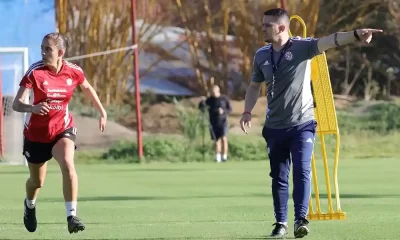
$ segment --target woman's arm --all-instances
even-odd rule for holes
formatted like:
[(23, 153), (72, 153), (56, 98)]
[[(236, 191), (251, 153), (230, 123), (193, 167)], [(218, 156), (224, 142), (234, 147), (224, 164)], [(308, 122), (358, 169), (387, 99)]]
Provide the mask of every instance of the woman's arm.
[(107, 117), (107, 114), (96, 92), (88, 81), (87, 82), (86, 78), (80, 86), (82, 90), (82, 91), (85, 95), (87, 97), (91, 99), (93, 103), (95, 108), (98, 110), (101, 115), (101, 117)]

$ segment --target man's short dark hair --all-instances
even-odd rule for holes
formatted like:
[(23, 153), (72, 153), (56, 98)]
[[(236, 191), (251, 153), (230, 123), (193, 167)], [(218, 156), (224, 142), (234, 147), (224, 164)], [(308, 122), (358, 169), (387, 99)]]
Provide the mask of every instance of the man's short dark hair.
[(275, 18), (276, 20), (283, 19), (289, 20), (290, 19), (289, 14), (285, 9), (279, 8), (273, 8), (275, 9), (270, 9), (264, 12), (264, 15), (267, 16), (271, 16)]

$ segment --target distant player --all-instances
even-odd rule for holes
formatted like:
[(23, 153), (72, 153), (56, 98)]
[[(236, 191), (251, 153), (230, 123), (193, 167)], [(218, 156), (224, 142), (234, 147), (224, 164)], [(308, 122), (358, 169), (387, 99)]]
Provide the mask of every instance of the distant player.
[(227, 161), (228, 153), (228, 136), (227, 138), (229, 128), (228, 123), (228, 116), (232, 110), (230, 102), (227, 96), (221, 95), (219, 86), (215, 85), (212, 90), (211, 96), (204, 100), (200, 102), (199, 106), (200, 110), (204, 111), (207, 107), (209, 114), (210, 127), (210, 131), (211, 139), (215, 142), (216, 152), (216, 162), (223, 162)]
[(274, 210), (276, 220), (275, 227), (271, 233), (271, 237), (282, 237), (288, 234), (287, 216), (288, 212), (289, 188), (288, 180), (291, 162), (293, 166), (293, 196), (295, 215), (294, 234), (295, 238), (302, 238), (309, 233), (308, 221), (306, 220), (311, 192), (311, 160), (314, 144), (317, 122), (315, 121), (313, 100), (311, 86), (311, 79), (310, 62), (313, 57), (320, 54), (328, 49), (358, 41), (368, 43), (372, 40), (372, 33), (381, 32), (383, 30), (369, 29), (360, 29), (348, 32), (338, 32), (322, 38), (308, 38), (290, 37), (288, 32), (290, 23), (289, 14), (283, 9), (272, 9), (264, 12), (263, 27), (264, 41), (271, 43), (257, 50), (254, 61), (252, 80), (247, 90), (245, 100), (245, 107), (240, 122), (243, 131), (247, 132), (245, 124), (250, 128), (251, 112), (258, 98), (261, 84), (266, 83), (268, 89), (267, 93), (268, 107), (266, 113), (266, 119), (262, 134), (267, 144), (267, 148), (270, 161)]
[[(86, 79), (81, 68), (76, 65), (63, 60), (67, 45), (67, 40), (61, 35), (57, 33), (50, 33), (43, 38), (41, 49), (42, 60), (31, 65), (20, 83), (20, 87), (13, 103), (13, 110), (19, 112), (26, 112), (29, 116), (25, 124), (23, 153), (28, 162), (30, 176), (26, 183), (26, 198), (24, 202), (24, 225), (29, 232), (35, 232), (37, 227), (36, 212), (36, 199), (45, 179), (48, 161), (53, 157), (59, 164), (63, 178), (63, 191), (67, 215), (68, 231), (74, 233), (85, 230), (85, 226), (77, 216), (78, 179), (74, 163), (75, 141), (77, 130), (74, 125), (73, 117), (68, 110), (68, 104), (75, 88), (79, 85), (86, 96), (91, 99), (95, 107), (100, 113), (99, 129), (103, 133), (106, 123), (107, 115), (95, 91)], [(24, 99), (28, 96), (30, 90), (33, 90), (33, 105), (24, 103)]]

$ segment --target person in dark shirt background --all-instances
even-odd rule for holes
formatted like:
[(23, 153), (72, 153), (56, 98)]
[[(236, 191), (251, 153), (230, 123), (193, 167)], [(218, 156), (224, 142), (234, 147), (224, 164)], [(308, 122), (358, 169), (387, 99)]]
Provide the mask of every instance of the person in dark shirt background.
[(227, 96), (221, 95), (219, 86), (215, 85), (212, 90), (211, 96), (202, 100), (199, 105), (200, 110), (204, 112), (207, 107), (209, 114), (210, 132), (212, 140), (216, 143), (216, 161), (219, 162), (226, 161), (228, 153), (228, 141), (227, 136), (229, 127), (228, 126), (228, 116), (232, 110), (230, 102)]

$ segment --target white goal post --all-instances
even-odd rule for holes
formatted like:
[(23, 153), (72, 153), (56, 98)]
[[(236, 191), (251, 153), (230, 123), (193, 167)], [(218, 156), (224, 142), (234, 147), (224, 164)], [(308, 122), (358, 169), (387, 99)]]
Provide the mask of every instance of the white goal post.
[[(26, 158), (22, 155), (23, 147), (23, 132), (24, 124), (27, 114), (22, 114), (12, 110), (12, 104), (19, 87), (19, 83), (29, 67), (28, 47), (0, 47), (0, 80), (1, 88), (0, 88), (2, 100), (2, 113), (0, 116), (0, 163), (11, 165), (27, 165)], [(30, 97), (28, 96), (25, 100), (26, 104), (30, 102)]]

